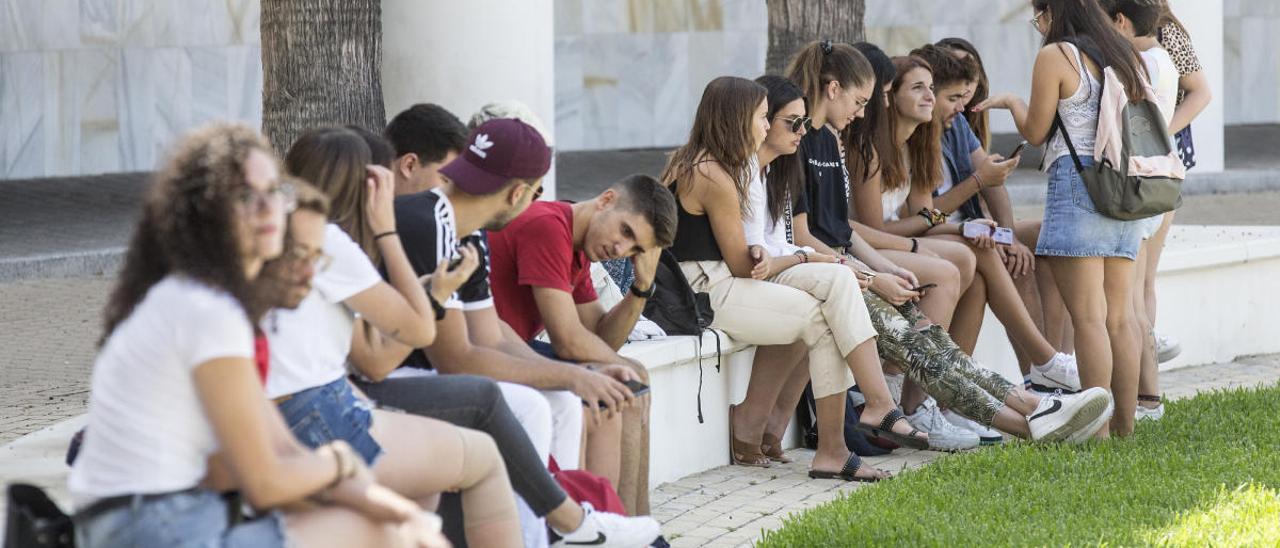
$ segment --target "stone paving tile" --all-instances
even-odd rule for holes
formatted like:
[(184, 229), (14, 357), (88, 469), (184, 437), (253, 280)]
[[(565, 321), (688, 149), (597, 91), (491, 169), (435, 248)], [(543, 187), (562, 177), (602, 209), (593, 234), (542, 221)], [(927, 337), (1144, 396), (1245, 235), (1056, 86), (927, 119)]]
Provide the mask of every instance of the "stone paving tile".
[[(750, 545), (760, 537), (762, 531), (778, 529), (787, 515), (820, 505), (866, 485), (835, 480), (811, 480), (806, 476), (813, 454), (810, 450), (794, 449), (787, 452), (796, 462), (766, 469), (732, 466), (724, 466), (655, 487), (652, 497), (654, 517), (662, 523), (664, 534), (675, 548), (700, 546), (733, 548)], [(1280, 380), (1280, 355), (1243, 357), (1232, 363), (1210, 365), (1164, 372), (1161, 376), (1162, 391), (1167, 398), (1176, 399), (1191, 396), (1198, 392), (1218, 389), (1273, 384)], [(899, 450), (890, 455), (864, 458), (865, 463), (898, 473), (920, 468), (948, 454), (930, 451)]]

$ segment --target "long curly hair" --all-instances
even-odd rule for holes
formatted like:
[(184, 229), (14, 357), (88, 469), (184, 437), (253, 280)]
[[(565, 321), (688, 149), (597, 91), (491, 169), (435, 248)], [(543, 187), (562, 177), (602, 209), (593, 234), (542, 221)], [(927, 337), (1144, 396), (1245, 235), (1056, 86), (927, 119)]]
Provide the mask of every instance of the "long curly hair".
[(127, 252), (124, 265), (104, 311), (104, 331), (98, 345), (103, 344), (119, 325), (129, 317), (151, 288), (168, 275), (181, 274), (214, 288), (227, 292), (241, 304), (249, 318), (256, 323), (264, 311), (254, 297), (241, 254), (233, 192), (247, 184), (243, 165), (251, 152), (258, 150), (274, 158), (269, 144), (259, 132), (244, 125), (213, 124), (194, 131), (181, 140), (160, 170), (155, 174)]

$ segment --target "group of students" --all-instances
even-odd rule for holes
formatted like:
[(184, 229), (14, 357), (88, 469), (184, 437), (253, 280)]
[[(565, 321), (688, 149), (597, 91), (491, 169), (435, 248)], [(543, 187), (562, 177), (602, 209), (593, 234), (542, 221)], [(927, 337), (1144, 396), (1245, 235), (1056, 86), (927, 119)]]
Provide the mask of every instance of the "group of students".
[[(1032, 23), (1045, 39), (1034, 64), (1030, 106), (1012, 94), (989, 95), (981, 57), (968, 41), (952, 37), (891, 58), (875, 45), (811, 42), (798, 53), (783, 76), (717, 78), (704, 90), (688, 143), (674, 151), (661, 178), (678, 197), (680, 223), (672, 250), (694, 289), (708, 293), (716, 328), (758, 347), (745, 400), (729, 409), (732, 462), (752, 467), (787, 461), (778, 443), (807, 384), (815, 401), (817, 448), (810, 476), (874, 482), (889, 474), (865, 466), (845, 442), (846, 398), (858, 398), (857, 430), (900, 446), (954, 450), (1000, 441), (1002, 433), (1031, 439), (1074, 442), (1132, 432), (1137, 419), (1161, 417), (1157, 372), (1158, 355), (1154, 331), (1154, 272), (1173, 213), (1124, 222), (1097, 213), (1065, 143), (1073, 143), (1085, 166), (1092, 164), (1094, 136), (1099, 126), (1102, 67), (1120, 74), (1131, 99), (1153, 90), (1170, 134), (1191, 164), (1188, 124), (1210, 99), (1187, 35), (1163, 2), (1143, 0), (1035, 0)], [(989, 151), (988, 116), (991, 109), (1009, 109), (1026, 145), (1047, 144), (1043, 167), (1050, 173), (1043, 221), (1015, 221), (1004, 182), (1018, 163), (1022, 145), (1007, 158)], [(978, 365), (971, 357), (987, 304), (1003, 324), (1021, 363), (1027, 390)], [(1079, 41), (1101, 56), (1080, 54)]]
[[(1209, 99), (1184, 30), (1161, 3), (1143, 0), (1033, 0), (1034, 24), (1046, 42), (1036, 60), (1030, 105), (1011, 95), (990, 95), (979, 52), (963, 39), (951, 38), (892, 58), (873, 44), (809, 43), (783, 75), (715, 78), (704, 90), (687, 143), (674, 151), (659, 179), (638, 174), (619, 181), (593, 199), (576, 203), (537, 201), (553, 154), (536, 117), (516, 102), (490, 103), (466, 125), (438, 105), (420, 104), (398, 114), (380, 133), (350, 126), (307, 130), (279, 160), (258, 132), (238, 125), (212, 125), (185, 136), (157, 174), (105, 313), (105, 332), (93, 374), (88, 424), (69, 479), (82, 546), (252, 545), (505, 546), (565, 545), (644, 546), (658, 538), (659, 526), (648, 514), (648, 404), (645, 366), (618, 354), (654, 292), (660, 254), (669, 248), (692, 289), (708, 294), (714, 328), (757, 347), (745, 400), (729, 409), (731, 462), (751, 467), (789, 461), (780, 442), (807, 385), (815, 400), (818, 445), (810, 476), (876, 482), (890, 473), (867, 466), (845, 445), (846, 399), (860, 399), (855, 428), (890, 445), (955, 450), (1012, 437), (1068, 443), (1132, 431), (1136, 416), (1159, 414), (1151, 281), (1172, 215), (1125, 223), (1096, 214), (1052, 122), (1056, 114), (1084, 161), (1091, 161), (1102, 65), (1113, 68), (1129, 84), (1159, 89), (1170, 130), (1182, 130)], [(988, 113), (1008, 108), (1028, 144), (1048, 144), (1049, 191), (1043, 222), (1016, 222), (1003, 183), (1019, 160), (989, 153)], [(1023, 367), (1026, 385), (1009, 382), (970, 357), (988, 303), (1008, 331)], [(615, 486), (629, 517), (573, 501), (547, 469), (588, 470)], [(635, 279), (619, 303), (603, 307), (592, 281), (591, 264), (630, 260)], [(1104, 59), (1082, 55), (1072, 42), (1084, 36), (1100, 47)]]

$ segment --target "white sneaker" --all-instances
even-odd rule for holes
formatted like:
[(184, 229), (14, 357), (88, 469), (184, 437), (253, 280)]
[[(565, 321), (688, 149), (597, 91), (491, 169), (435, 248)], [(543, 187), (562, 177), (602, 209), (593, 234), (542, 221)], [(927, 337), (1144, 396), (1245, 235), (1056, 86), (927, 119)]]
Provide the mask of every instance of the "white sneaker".
[(611, 513), (597, 512), (588, 502), (582, 502), (582, 506), (585, 514), (582, 523), (577, 530), (567, 533), (559, 533), (563, 537), (551, 545), (554, 547), (591, 546), (626, 548), (636, 548), (648, 546), (660, 535), (659, 523), (650, 516), (629, 517)]
[(1182, 351), (1179, 340), (1171, 336), (1159, 333), (1153, 331), (1155, 342), (1157, 359), (1158, 363), (1164, 363), (1177, 357)]
[(923, 402), (913, 414), (907, 415), (908, 422), (915, 428), (928, 434), (930, 449), (942, 451), (957, 451), (975, 448), (980, 444), (980, 437), (972, 431), (954, 425), (945, 419), (937, 406), (937, 401), (930, 397)]
[(1079, 392), (1081, 388), (1077, 363), (1074, 356), (1057, 352), (1050, 361), (1042, 365), (1032, 365), (1030, 372), (1030, 380), (1032, 389), (1042, 392), (1051, 392), (1058, 390), (1071, 393)]
[(1165, 409), (1163, 403), (1158, 404), (1156, 408), (1149, 408), (1144, 406), (1139, 403), (1135, 412), (1135, 417), (1137, 421), (1146, 420), (1158, 421), (1163, 417)]
[(984, 426), (949, 409), (942, 411), (943, 417), (953, 425), (971, 431), (978, 435), (981, 445), (994, 445), (1002, 443), (1004, 439), (1003, 435), (998, 431), (992, 428)]
[(905, 375), (901, 374), (885, 374), (884, 377), (889, 390), (890, 395), (895, 403), (900, 403), (905, 379)]
[(1033, 440), (1050, 442), (1059, 441), (1082, 442), (1088, 439), (1111, 417), (1113, 410), (1113, 402), (1109, 393), (1104, 388), (1094, 387), (1077, 394), (1063, 394), (1059, 392), (1042, 398), (1038, 407), (1026, 417)]

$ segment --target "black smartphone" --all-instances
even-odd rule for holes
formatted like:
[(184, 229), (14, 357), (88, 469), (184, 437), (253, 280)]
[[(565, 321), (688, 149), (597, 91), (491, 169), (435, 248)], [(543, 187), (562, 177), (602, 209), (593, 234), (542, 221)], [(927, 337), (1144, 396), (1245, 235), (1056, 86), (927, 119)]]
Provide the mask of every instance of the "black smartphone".
[(1016, 158), (1021, 154), (1028, 142), (1024, 140), (1025, 141), (1020, 142), (1007, 158), (1008, 159)]
[(909, 290), (918, 293), (923, 291), (929, 289), (937, 287), (937, 283), (929, 283), (914, 287)]
[(635, 380), (629, 380), (624, 383), (631, 391), (634, 396), (638, 397), (650, 392), (650, 386), (644, 384)]

